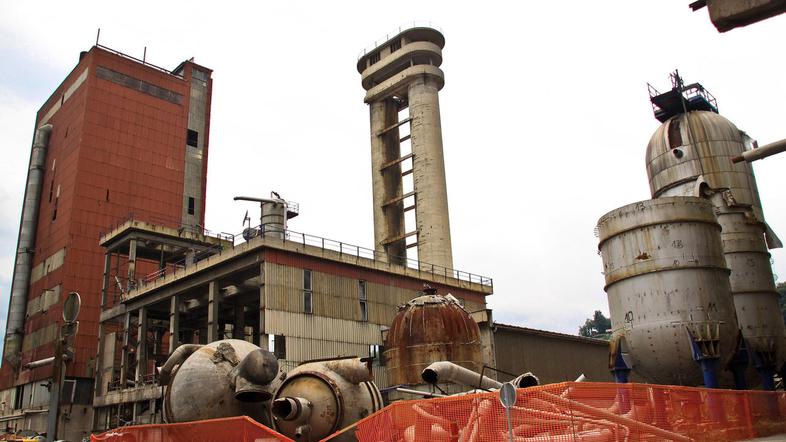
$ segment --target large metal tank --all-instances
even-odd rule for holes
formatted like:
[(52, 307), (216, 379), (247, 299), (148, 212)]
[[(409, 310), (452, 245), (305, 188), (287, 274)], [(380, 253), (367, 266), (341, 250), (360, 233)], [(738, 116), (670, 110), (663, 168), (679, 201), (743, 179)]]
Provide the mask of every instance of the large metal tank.
[(271, 353), (243, 340), (229, 339), (214, 342), (205, 346), (189, 344), (178, 347), (161, 369), (159, 383), (166, 388), (163, 401), (163, 411), (165, 422), (172, 423), (246, 415), (266, 425), (270, 425), (269, 404), (276, 386), (275, 380), (278, 373), (278, 363)]
[[(634, 372), (646, 382), (696, 386), (706, 382), (701, 365), (694, 360), (694, 349), (699, 348), (702, 358), (724, 363), (735, 351), (738, 330), (720, 236), (720, 227), (716, 220), (712, 204), (705, 199), (690, 197), (664, 197), (623, 206), (604, 215), (598, 222), (599, 246), (603, 262), (614, 339), (623, 341)], [(733, 378), (729, 372), (721, 370), (717, 374), (720, 386), (733, 386)]]
[(271, 200), (261, 203), (261, 219), (263, 235), (266, 237), (273, 237), (283, 239), (287, 228), (287, 202), (279, 198), (271, 198)]
[(385, 357), (387, 371), (392, 385), (416, 385), (422, 383), (421, 372), (432, 363), (439, 361), (450, 361), (476, 372), (480, 372), (483, 365), (479, 327), (454, 297), (436, 295), (436, 290), (428, 289), (427, 294), (413, 299), (406, 304), (399, 306), (399, 311), (394, 319), (385, 339)]
[[(381, 409), (383, 405), (381, 394), (372, 379), (370, 360), (362, 360), (356, 357), (308, 362), (300, 365), (288, 373), (275, 394), (272, 410), (276, 430), (293, 439), (305, 442), (320, 440), (336, 432)], [(333, 440), (355, 440), (352, 433), (346, 433)]]
[[(727, 119), (713, 112), (696, 111), (676, 116), (662, 124), (653, 135), (647, 147), (647, 169), (653, 198), (679, 195), (709, 197), (713, 203), (721, 226), (726, 265), (731, 271), (730, 282), (738, 320), (744, 337), (753, 353), (753, 365), (761, 371), (779, 369), (786, 361), (786, 327), (779, 312), (778, 297), (769, 260), (768, 248), (780, 247), (780, 241), (766, 225), (752, 168), (749, 163), (733, 163), (731, 159), (743, 154), (750, 139)], [(765, 374), (765, 388), (771, 379)]]

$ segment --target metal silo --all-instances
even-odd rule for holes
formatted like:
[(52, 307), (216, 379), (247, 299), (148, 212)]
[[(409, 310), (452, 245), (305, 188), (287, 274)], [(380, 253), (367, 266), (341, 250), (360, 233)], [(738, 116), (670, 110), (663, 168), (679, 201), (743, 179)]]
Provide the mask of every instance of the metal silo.
[(726, 264), (731, 271), (730, 281), (738, 322), (749, 349), (753, 365), (761, 375), (764, 388), (771, 389), (773, 372), (782, 367), (786, 358), (786, 331), (780, 310), (767, 248), (781, 247), (780, 241), (766, 225), (752, 167), (748, 162), (735, 164), (731, 160), (745, 152), (749, 138), (727, 119), (712, 111), (692, 111), (685, 113), (679, 113), (667, 120), (656, 130), (648, 145), (646, 162), (652, 196), (656, 198), (679, 195), (704, 197), (712, 201), (721, 227)]
[(684, 385), (733, 386), (732, 375), (719, 367), (734, 354), (738, 329), (729, 286), (729, 273), (724, 259), (719, 226), (711, 203), (705, 199), (690, 197), (666, 197), (629, 204), (608, 213), (598, 221), (599, 247), (602, 256), (615, 345), (625, 360), (625, 369), (631, 369), (647, 382)]

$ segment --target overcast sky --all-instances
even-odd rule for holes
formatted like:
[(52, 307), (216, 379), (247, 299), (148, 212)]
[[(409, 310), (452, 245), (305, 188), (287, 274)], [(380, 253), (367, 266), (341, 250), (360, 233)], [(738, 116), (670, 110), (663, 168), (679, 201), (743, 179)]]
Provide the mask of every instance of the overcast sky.
[[(786, 66), (786, 15), (719, 35), (704, 11), (690, 12), (689, 1), (437, 2), (247, 2), (243, 8), (220, 7), (218, 2), (135, 2), (118, 8), (114, 2), (29, 2), (0, 0), (0, 253), (0, 314), (4, 330), (19, 218), (36, 111), (75, 65), (80, 51), (90, 49), (100, 26), (102, 44), (141, 58), (145, 45), (149, 62), (172, 69), (188, 57), (214, 70), (206, 226), (213, 231), (240, 232), (245, 211), (255, 207), (231, 201), (234, 195), (267, 196), (271, 189), (300, 204), (301, 215), (289, 224), (295, 230), (372, 248), (373, 237), (368, 109), (355, 65), (358, 53), (394, 29), (414, 20), (429, 21), (443, 30), (447, 42), (443, 53), (446, 84), (440, 96), (455, 268), (494, 278), (495, 293), (488, 301), (498, 322), (571, 333), (597, 308), (609, 313), (594, 228), (599, 217), (615, 207), (650, 198), (644, 159), (646, 145), (657, 126), (648, 100), (647, 81), (664, 91), (669, 88), (668, 73), (678, 68), (687, 82), (700, 81), (717, 97), (721, 113), (763, 144), (785, 138)], [(754, 164), (766, 216), (771, 226), (786, 241), (786, 201), (783, 182), (786, 153)], [(774, 251), (774, 270), (786, 280), (786, 252)]]

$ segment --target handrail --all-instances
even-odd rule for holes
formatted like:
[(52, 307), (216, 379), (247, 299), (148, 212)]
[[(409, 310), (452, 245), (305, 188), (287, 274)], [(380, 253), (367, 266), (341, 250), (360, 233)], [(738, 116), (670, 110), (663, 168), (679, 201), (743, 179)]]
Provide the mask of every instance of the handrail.
[(374, 41), (373, 45), (363, 49), (356, 58), (359, 60), (369, 53), (375, 50), (380, 45), (386, 42), (396, 35), (397, 35), (407, 30), (422, 27), (434, 29), (442, 33), (442, 29), (427, 21), (413, 21), (413, 22), (404, 24), (395, 29), (384, 36)]

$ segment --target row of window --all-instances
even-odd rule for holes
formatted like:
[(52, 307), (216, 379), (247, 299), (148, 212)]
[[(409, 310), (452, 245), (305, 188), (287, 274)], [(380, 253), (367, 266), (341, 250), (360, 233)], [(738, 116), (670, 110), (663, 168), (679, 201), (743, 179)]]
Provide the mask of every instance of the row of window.
[[(303, 289), (304, 313), (309, 314), (313, 314), (313, 289), (312, 270), (308, 269), (304, 269)], [(360, 312), (360, 321), (368, 321), (367, 295), (366, 281), (362, 280), (358, 280), (358, 289)]]
[[(397, 39), (390, 43), (389, 48), (390, 52), (393, 53), (401, 48), (401, 40)], [(369, 55), (369, 66), (374, 64), (380, 61), (380, 52), (376, 52)]]

